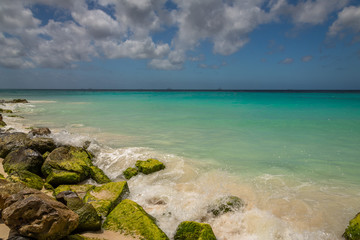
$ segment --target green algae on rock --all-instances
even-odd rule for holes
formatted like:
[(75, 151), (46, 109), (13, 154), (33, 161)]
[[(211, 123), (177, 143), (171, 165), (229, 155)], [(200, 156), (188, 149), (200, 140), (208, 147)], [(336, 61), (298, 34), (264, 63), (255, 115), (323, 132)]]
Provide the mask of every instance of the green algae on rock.
[(13, 111), (12, 110), (4, 109), (0, 108), (0, 113), (13, 113)]
[(20, 170), (18, 171), (12, 171), (8, 176), (6, 179), (11, 182), (18, 182), (22, 183), (26, 186), (30, 188), (32, 188), (40, 190), (43, 188), (44, 182), (42, 178), (35, 174), (31, 172), (24, 170)]
[(350, 220), (349, 224), (344, 233), (343, 236), (346, 240), (359, 240), (360, 238), (360, 213), (359, 213), (351, 220)]
[(145, 174), (150, 174), (154, 172), (159, 171), (163, 169), (165, 169), (165, 165), (163, 163), (156, 159), (148, 159), (145, 161), (138, 160), (135, 164), (139, 171)]
[(60, 192), (67, 191), (71, 191), (77, 193), (80, 198), (83, 199), (88, 191), (89, 191), (96, 187), (95, 186), (90, 184), (80, 184), (76, 185), (59, 185), (54, 191), (55, 196), (59, 194)]
[(107, 239), (100, 238), (96, 238), (88, 237), (78, 234), (74, 234), (76, 235), (70, 235), (63, 239), (64, 240), (105, 240)]
[(41, 154), (36, 151), (23, 147), (21, 147), (9, 153), (5, 158), (3, 162), (3, 165), (5, 172), (10, 173), (14, 171), (26, 170), (36, 174), (40, 174), (41, 172), (41, 165), (43, 164), (44, 160)]
[(125, 199), (118, 204), (115, 208), (108, 216), (103, 224), (103, 228), (107, 230), (117, 231), (123, 233), (133, 235), (138, 237), (141, 239), (155, 239), (159, 240), (164, 239), (169, 239), (166, 235), (155, 223), (155, 219), (145, 212), (143, 208), (135, 202), (128, 199)]
[(56, 147), (54, 140), (52, 138), (38, 137), (34, 137), (29, 142), (28, 141), (26, 146), (31, 149), (35, 150), (42, 154), (45, 154), (46, 152), (50, 152), (54, 150)]
[(138, 170), (135, 168), (130, 167), (126, 169), (123, 173), (124, 177), (129, 180), (130, 179), (134, 176), (136, 176), (138, 174)]
[(29, 140), (30, 142), (30, 140), (26, 134), (21, 132), (16, 132), (14, 133), (6, 133), (0, 134), (0, 158), (4, 158), (12, 151), (21, 147), (24, 147)]
[(180, 224), (177, 229), (174, 238), (174, 240), (216, 240), (216, 238), (210, 225), (205, 223), (201, 223), (190, 221), (185, 221), (181, 223)]
[(7, 124), (2, 120), (0, 120), (0, 128), (5, 127)]
[(5, 179), (4, 175), (0, 173), (0, 179)]
[(91, 178), (97, 182), (97, 183), (102, 184), (111, 182), (111, 181), (104, 173), (101, 169), (95, 166), (90, 166), (90, 172)]
[(129, 189), (126, 181), (119, 182), (112, 182), (105, 184), (101, 186), (95, 187), (89, 191), (87, 193), (84, 198), (84, 201), (94, 206), (97, 211), (102, 217), (106, 217), (116, 206), (122, 200), (129, 194)]
[(208, 206), (208, 213), (212, 213), (214, 216), (218, 216), (228, 212), (236, 211), (244, 207), (245, 205), (244, 201), (238, 197), (234, 196), (224, 196), (226, 197), (222, 197), (216, 200), (215, 203)]

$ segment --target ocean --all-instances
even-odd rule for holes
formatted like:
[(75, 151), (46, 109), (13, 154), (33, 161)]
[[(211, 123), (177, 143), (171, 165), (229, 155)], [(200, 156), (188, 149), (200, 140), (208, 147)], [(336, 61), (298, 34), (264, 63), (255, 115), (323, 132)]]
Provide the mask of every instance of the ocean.
[[(89, 91), (43, 90), (0, 90), (0, 99), (27, 98), (30, 104), (7, 105), (24, 118), (5, 118), (13, 127), (21, 129), (36, 126), (47, 126), (53, 131), (53, 137), (60, 143), (68, 143), (81, 146), (87, 140), (91, 141), (90, 149), (96, 154), (95, 164), (101, 168), (114, 180), (122, 180), (122, 172), (138, 160), (157, 158), (165, 163), (167, 169), (151, 175), (140, 175), (129, 180), (130, 198), (142, 205), (147, 212), (157, 218), (159, 226), (171, 237), (179, 224), (183, 220), (203, 221), (210, 224), (219, 240), (270, 239), (339, 239), (351, 218), (360, 211), (360, 92), (292, 92), (172, 91)], [(243, 210), (214, 217), (207, 213), (207, 207), (217, 199), (228, 194), (238, 196), (247, 203)]]

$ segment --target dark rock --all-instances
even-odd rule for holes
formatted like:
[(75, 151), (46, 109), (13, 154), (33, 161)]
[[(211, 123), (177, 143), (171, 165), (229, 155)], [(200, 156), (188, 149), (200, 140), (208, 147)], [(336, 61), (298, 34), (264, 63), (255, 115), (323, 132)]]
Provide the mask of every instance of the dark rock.
[(36, 240), (33, 238), (25, 237), (21, 235), (17, 232), (13, 230), (10, 231), (10, 232), (7, 240)]
[(4, 158), (12, 151), (18, 148), (23, 147), (25, 146), (30, 139), (25, 133), (17, 132), (13, 133), (4, 133), (0, 134), (0, 158)]
[(38, 152), (34, 150), (25, 148), (26, 147), (21, 147), (9, 153), (5, 158), (3, 162), (4, 169), (7, 173), (11, 173), (13, 171), (26, 170), (36, 174), (41, 174), (41, 167), (44, 161), (41, 154)]
[(12, 195), (6, 200), (3, 212), (2, 212), (4, 223), (11, 229), (16, 231), (22, 235), (22, 236), (29, 237), (41, 240), (55, 240), (60, 239), (70, 234), (78, 226), (79, 216), (63, 204), (55, 200), (43, 193), (34, 189), (26, 189), (16, 194)]
[(359, 213), (351, 220), (350, 220), (349, 224), (344, 233), (343, 236), (346, 240), (359, 240), (360, 238), (360, 213)]
[(25, 99), (15, 99), (11, 100), (5, 101), (5, 103), (27, 103), (29, 102)]
[(78, 196), (82, 199), (85, 197), (86, 193), (95, 188), (95, 186), (90, 184), (80, 184), (78, 185), (61, 185), (57, 187), (54, 191), (55, 195), (57, 195), (61, 192), (66, 191), (71, 191), (77, 193)]
[(2, 114), (0, 114), (0, 121), (4, 120), (3, 119)]
[(41, 154), (45, 154), (46, 152), (50, 152), (54, 150), (56, 147), (54, 140), (51, 138), (39, 137), (35, 137), (37, 138), (33, 138), (27, 143), (27, 147), (31, 149), (35, 150), (41, 153)]
[(0, 108), (0, 113), (13, 113), (13, 111), (12, 110), (4, 109)]
[(148, 159), (145, 161), (138, 160), (135, 164), (139, 171), (145, 174), (150, 174), (154, 172), (159, 171), (163, 169), (165, 169), (165, 165), (163, 163), (156, 159)]
[(123, 173), (124, 177), (129, 180), (130, 179), (134, 176), (136, 176), (138, 174), (138, 170), (135, 168), (130, 167), (126, 169)]
[(153, 217), (146, 213), (146, 212), (141, 206), (134, 202), (128, 199), (125, 199), (118, 204), (115, 208), (107, 217), (103, 225), (103, 229), (121, 232), (135, 236), (140, 237), (140, 239), (148, 239), (165, 240), (169, 239), (163, 231), (157, 226)]
[(5, 202), (7, 198), (11, 196), (13, 194), (15, 194), (26, 188), (26, 187), (24, 184), (20, 183), (12, 183), (2, 179), (0, 179), (0, 213), (4, 206)]
[(245, 204), (243, 200), (238, 197), (234, 196), (226, 196), (218, 199), (212, 204), (209, 206), (208, 207), (208, 213), (212, 213), (214, 216), (218, 216), (228, 212), (236, 211), (239, 210), (245, 206)]
[(11, 182), (18, 182), (22, 183), (26, 186), (30, 188), (32, 188), (40, 190), (43, 188), (44, 182), (42, 178), (35, 174), (31, 172), (24, 170), (21, 170), (17, 171), (12, 171), (6, 179)]
[(43, 127), (39, 128), (33, 128), (29, 133), (29, 135), (38, 136), (48, 135), (51, 134), (51, 130), (50, 132), (49, 128)]
[(185, 221), (181, 223), (180, 224), (177, 229), (174, 238), (174, 240), (216, 240), (216, 238), (210, 225), (205, 223), (201, 223), (190, 221)]

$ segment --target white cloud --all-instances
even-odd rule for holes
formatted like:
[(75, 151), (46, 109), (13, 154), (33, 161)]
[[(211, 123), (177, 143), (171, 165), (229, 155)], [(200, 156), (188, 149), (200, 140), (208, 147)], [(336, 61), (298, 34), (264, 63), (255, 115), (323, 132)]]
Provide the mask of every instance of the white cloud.
[(278, 63), (282, 64), (290, 64), (294, 62), (293, 58), (286, 58), (284, 59)]
[(360, 7), (351, 6), (345, 8), (338, 14), (338, 18), (337, 19), (330, 27), (328, 32), (328, 36), (333, 37), (339, 34), (343, 31), (348, 30), (352, 31), (354, 33), (360, 33)]
[(308, 62), (312, 60), (313, 58), (313, 56), (309, 55), (308, 56), (304, 56), (301, 58), (302, 62)]

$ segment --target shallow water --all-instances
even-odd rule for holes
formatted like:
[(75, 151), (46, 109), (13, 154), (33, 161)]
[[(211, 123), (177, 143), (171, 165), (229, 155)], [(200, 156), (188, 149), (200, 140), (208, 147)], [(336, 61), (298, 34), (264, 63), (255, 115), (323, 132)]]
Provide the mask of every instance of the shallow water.
[[(350, 93), (269, 93), (247, 92), (102, 92), (80, 91), (0, 91), (0, 98), (28, 98), (31, 104), (11, 106), (26, 119), (10, 119), (26, 126), (48, 126), (55, 130), (54, 138), (58, 141), (81, 145), (86, 140), (92, 140), (91, 148), (97, 155), (95, 162), (113, 179), (122, 179), (121, 172), (140, 159), (155, 157), (165, 162), (167, 169), (149, 176), (137, 176), (129, 181), (131, 192), (130, 198), (134, 199), (159, 220), (159, 226), (171, 237), (179, 222), (185, 220), (205, 221), (211, 224), (218, 239), (339, 239), (348, 222), (359, 210), (360, 190), (358, 169), (360, 165), (360, 94)], [(239, 196), (246, 201), (247, 207), (241, 211), (214, 218), (207, 213), (207, 206), (219, 197), (228, 194)]]

